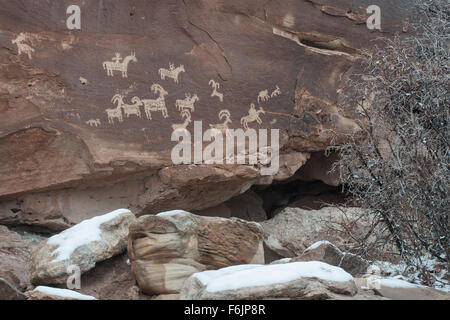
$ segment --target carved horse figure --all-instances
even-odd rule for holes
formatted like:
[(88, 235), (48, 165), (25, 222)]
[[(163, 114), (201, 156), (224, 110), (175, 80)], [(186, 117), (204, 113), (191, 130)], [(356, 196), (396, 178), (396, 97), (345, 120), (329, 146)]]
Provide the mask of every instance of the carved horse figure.
[(258, 124), (262, 124), (262, 120), (260, 119), (259, 114), (265, 114), (265, 112), (262, 107), (258, 110), (256, 110), (256, 108), (254, 104), (252, 102), (251, 106), (250, 104), (249, 115), (241, 118), (241, 123), (247, 131), (249, 129), (248, 124), (249, 123), (256, 121)]
[(223, 102), (223, 94), (217, 91), (220, 87), (220, 85), (219, 83), (214, 81), (215, 80), (210, 80), (209, 83), (210, 86), (212, 86), (213, 90), (211, 97), (213, 97), (215, 96), (219, 98), (220, 102)]
[(133, 103), (138, 103), (144, 106), (144, 108), (147, 119), (152, 120), (151, 112), (156, 112), (161, 111), (164, 118), (168, 118), (168, 113), (165, 101), (165, 97), (168, 93), (161, 85), (157, 84), (153, 84), (150, 89), (155, 93), (159, 93), (159, 97), (156, 99), (141, 99), (138, 97), (134, 97), (132, 100)]
[(113, 96), (112, 101), (114, 103), (118, 103), (119, 107), (123, 108), (125, 115), (127, 118), (131, 115), (135, 115), (141, 118), (141, 114), (140, 107), (141, 103), (140, 102), (132, 101), (134, 103), (133, 105), (125, 104), (123, 100), (123, 96), (121, 94), (117, 94)]
[(183, 100), (176, 100), (176, 107), (177, 107), (179, 111), (181, 111), (185, 109), (190, 109), (190, 110), (192, 113), (195, 109), (195, 105), (194, 107), (195, 102), (199, 101), (200, 100), (196, 93), (194, 96), (191, 96), (190, 92), (185, 94), (185, 99)]
[(107, 61), (103, 62), (103, 68), (107, 71), (107, 75), (110, 76), (114, 76), (114, 71), (117, 71), (122, 73), (122, 78), (126, 78), (128, 77), (127, 73), (128, 67), (129, 62), (136, 62), (138, 61), (136, 57), (135, 53), (132, 53), (128, 56), (124, 58), (123, 62), (120, 62), (121, 58), (120, 59), (120, 54), (116, 53), (116, 57), (112, 59), (114, 61)]
[(170, 69), (160, 68), (158, 72), (162, 80), (165, 80), (166, 77), (171, 78), (175, 81), (174, 82), (178, 84), (179, 82), (179, 73), (184, 72), (185, 72), (184, 65), (180, 65), (179, 67), (175, 68), (173, 63), (169, 63), (169, 68)]
[(191, 122), (191, 113), (186, 109), (185, 109), (181, 111), (181, 116), (182, 118), (186, 118), (184, 122), (181, 124), (172, 124), (172, 128), (174, 131), (178, 129), (186, 129), (187, 127)]

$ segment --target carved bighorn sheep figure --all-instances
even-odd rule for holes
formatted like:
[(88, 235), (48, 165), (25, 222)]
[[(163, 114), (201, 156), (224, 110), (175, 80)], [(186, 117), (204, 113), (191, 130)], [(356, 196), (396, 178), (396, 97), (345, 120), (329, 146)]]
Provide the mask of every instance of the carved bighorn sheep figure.
[(262, 107), (258, 110), (256, 110), (256, 108), (254, 104), (252, 102), (251, 106), (250, 104), (249, 115), (241, 118), (241, 123), (247, 131), (249, 129), (248, 124), (249, 123), (256, 121), (258, 124), (262, 124), (262, 120), (260, 119), (259, 114), (265, 114), (265, 112)]
[(114, 124), (114, 119), (118, 119), (119, 122), (123, 122), (122, 108), (121, 108), (119, 104), (116, 108), (108, 109), (105, 110), (108, 116), (108, 121), (110, 124)]
[(155, 93), (159, 93), (159, 97), (156, 99), (141, 99), (138, 97), (133, 97), (132, 102), (137, 103), (144, 106), (144, 108), (147, 119), (152, 120), (151, 112), (156, 112), (161, 111), (164, 118), (168, 118), (168, 113), (165, 101), (165, 97), (168, 93), (161, 85), (157, 84), (153, 84), (150, 89)]
[(187, 127), (191, 122), (191, 114), (189, 110), (185, 109), (181, 111), (181, 116), (182, 118), (186, 118), (184, 122), (185, 123), (179, 124), (174, 124), (173, 123), (172, 128), (174, 131), (178, 129), (186, 129)]
[(107, 71), (107, 75), (110, 76), (114, 76), (114, 71), (117, 71), (122, 73), (122, 78), (126, 78), (128, 77), (127, 73), (128, 67), (129, 62), (136, 62), (138, 61), (136, 57), (135, 53), (132, 52), (130, 55), (124, 58), (123, 62), (120, 62), (121, 58), (119, 53), (116, 53), (116, 55), (112, 60), (114, 61), (107, 61), (103, 62), (103, 68)]
[(276, 89), (272, 92), (271, 97), (271, 98), (276, 97), (281, 94), (281, 90), (278, 85), (276, 85)]
[(211, 97), (213, 97), (215, 96), (219, 98), (220, 102), (223, 102), (223, 94), (217, 91), (220, 87), (220, 85), (219, 83), (214, 81), (215, 80), (210, 80), (209, 83), (210, 86), (212, 86), (213, 90), (212, 94), (211, 92)]
[(141, 114), (140, 107), (141, 103), (132, 99), (133, 105), (129, 105), (124, 103), (122, 94), (117, 94), (113, 96), (112, 101), (114, 103), (118, 103), (118, 107), (119, 107), (123, 108), (125, 115), (127, 118), (131, 115), (135, 115), (141, 118)]
[(231, 118), (230, 120), (231, 116), (230, 111), (226, 109), (219, 111), (219, 118), (221, 121), (224, 117), (225, 118), (224, 122), (219, 124), (211, 125), (210, 123), (210, 128), (215, 129), (222, 131), (229, 129), (228, 124), (232, 123)]

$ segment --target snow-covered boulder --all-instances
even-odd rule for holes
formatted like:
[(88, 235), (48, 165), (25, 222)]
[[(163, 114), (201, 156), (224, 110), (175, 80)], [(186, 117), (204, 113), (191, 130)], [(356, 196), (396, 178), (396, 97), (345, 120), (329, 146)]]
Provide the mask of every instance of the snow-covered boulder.
[(141, 290), (148, 295), (175, 294), (179, 292), (185, 280), (194, 273), (205, 270), (216, 269), (232, 265), (251, 263), (264, 263), (263, 244), (263, 228), (257, 223), (234, 218), (228, 219), (224, 218), (199, 216), (185, 211), (175, 210), (155, 215), (140, 216), (130, 227), (128, 251), (132, 271)]
[(96, 298), (92, 296), (81, 294), (75, 291), (66, 289), (55, 288), (43, 286), (38, 286), (33, 290), (27, 292), (28, 299), (31, 300), (96, 300)]
[(329, 299), (339, 295), (354, 296), (358, 290), (353, 277), (342, 269), (322, 262), (312, 261), (310, 262), (299, 262), (265, 265), (241, 265), (196, 273), (185, 282), (180, 295), (180, 299), (202, 299), (206, 300), (213, 299), (228, 299), (233, 300), (238, 299)]
[(66, 283), (68, 277), (75, 271), (77, 266), (82, 273), (94, 268), (95, 264), (125, 251), (127, 244), (127, 240), (129, 229), (129, 225), (136, 219), (132, 212), (126, 209), (119, 209), (104, 215), (98, 216), (84, 221), (56, 235), (51, 237), (33, 249), (31, 266), (30, 271), (31, 282), (36, 285), (41, 284), (59, 284)]

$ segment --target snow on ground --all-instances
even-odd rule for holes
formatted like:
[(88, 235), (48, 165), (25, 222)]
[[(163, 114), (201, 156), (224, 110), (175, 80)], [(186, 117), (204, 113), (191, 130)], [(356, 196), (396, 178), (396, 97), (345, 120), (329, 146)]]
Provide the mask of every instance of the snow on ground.
[(185, 214), (189, 213), (183, 210), (170, 210), (172, 211), (167, 211), (156, 214), (156, 216), (171, 216), (181, 214)]
[(32, 291), (36, 291), (45, 294), (58, 297), (70, 299), (85, 300), (96, 300), (96, 298), (92, 296), (86, 295), (84, 295), (72, 290), (55, 288), (44, 286), (38, 286)]
[(55, 257), (52, 262), (62, 261), (70, 258), (75, 249), (79, 247), (90, 243), (94, 241), (101, 241), (101, 233), (100, 226), (104, 223), (110, 221), (119, 216), (126, 213), (131, 213), (131, 211), (124, 209), (118, 209), (110, 213), (85, 220), (78, 224), (56, 235), (49, 238), (47, 242), (50, 245), (56, 245), (59, 247), (54, 250)]
[(410, 283), (410, 282), (396, 278), (379, 278), (381, 279), (377, 279), (377, 283), (382, 286), (386, 287), (395, 288), (411, 288), (420, 287), (420, 285)]
[[(405, 264), (395, 264), (384, 261), (375, 261), (373, 264), (381, 269), (383, 274), (397, 279), (406, 281), (412, 285), (421, 286), (420, 272), (415, 268), (409, 267)], [(417, 261), (417, 265), (420, 265), (424, 267), (434, 279), (435, 281), (432, 288), (440, 290), (447, 292), (450, 292), (450, 285), (449, 281), (445, 279), (448, 271), (444, 268), (440, 270), (435, 267), (439, 265), (438, 260), (428, 255), (424, 255), (426, 256), (421, 257), (420, 261)]]
[(248, 287), (271, 285), (293, 281), (302, 278), (317, 278), (328, 281), (342, 282), (353, 281), (353, 277), (342, 269), (322, 262), (313, 261), (307, 262), (298, 262), (282, 264), (266, 265), (241, 265), (228, 267), (217, 270), (206, 271), (193, 274), (206, 288), (207, 292), (218, 292), (227, 290), (231, 290)]

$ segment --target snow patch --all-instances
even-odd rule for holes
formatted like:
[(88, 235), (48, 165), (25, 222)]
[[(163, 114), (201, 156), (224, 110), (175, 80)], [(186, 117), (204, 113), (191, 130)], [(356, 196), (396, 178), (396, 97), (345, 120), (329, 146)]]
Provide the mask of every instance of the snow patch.
[(420, 285), (414, 284), (411, 283), (400, 279), (392, 278), (379, 278), (381, 279), (377, 279), (377, 281), (381, 286), (393, 288), (411, 288), (420, 287)]
[(156, 216), (162, 217), (167, 216), (172, 216), (180, 214), (188, 214), (188, 212), (183, 210), (170, 210), (172, 211), (167, 211), (156, 214)]
[(53, 252), (55, 256), (51, 262), (57, 262), (69, 259), (72, 254), (77, 248), (95, 241), (101, 241), (101, 231), (100, 226), (104, 223), (108, 222), (123, 214), (130, 213), (132, 212), (126, 209), (118, 209), (110, 213), (85, 220), (78, 224), (64, 231), (57, 235), (50, 237), (47, 242), (50, 245), (57, 245), (58, 247)]
[(72, 290), (55, 288), (44, 286), (38, 286), (32, 291), (36, 291), (45, 294), (58, 297), (70, 299), (87, 300), (97, 300), (95, 297), (78, 293), (78, 292)]
[(330, 242), (326, 240), (324, 240), (316, 242), (304, 250), (304, 252), (305, 252), (316, 249), (320, 246), (323, 245), (330, 245), (337, 248), (340, 251), (335, 245)]
[(307, 262), (298, 262), (282, 264), (266, 265), (241, 265), (228, 267), (217, 270), (206, 271), (193, 274), (206, 288), (207, 292), (217, 292), (242, 288), (247, 287), (263, 286), (289, 282), (302, 278), (317, 278), (322, 280), (339, 282), (354, 281), (353, 277), (342, 269), (322, 262), (314, 261)]

